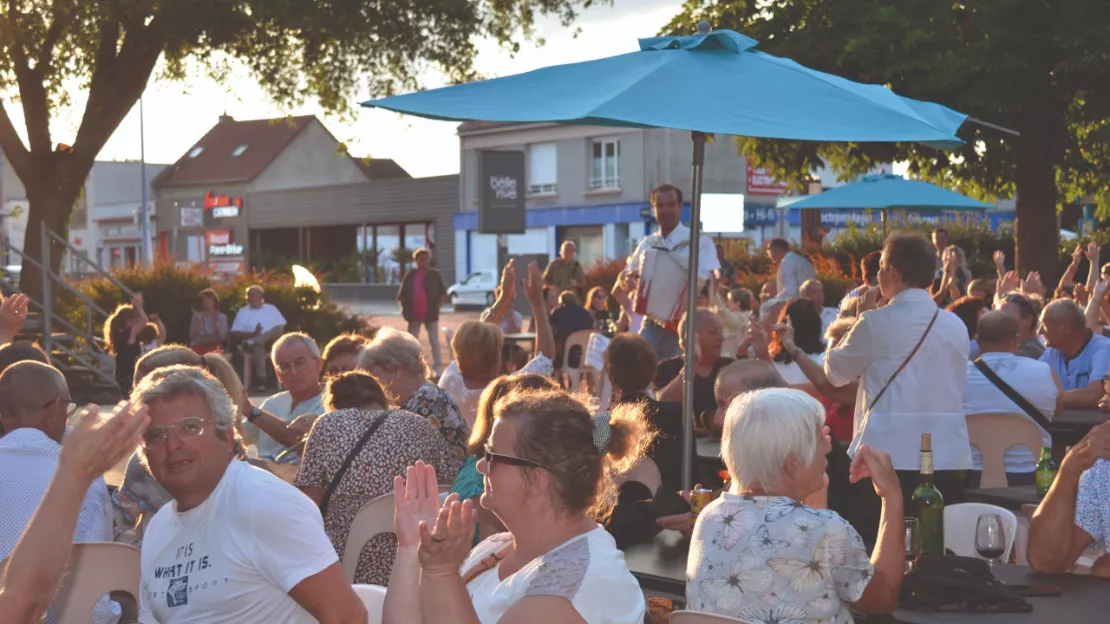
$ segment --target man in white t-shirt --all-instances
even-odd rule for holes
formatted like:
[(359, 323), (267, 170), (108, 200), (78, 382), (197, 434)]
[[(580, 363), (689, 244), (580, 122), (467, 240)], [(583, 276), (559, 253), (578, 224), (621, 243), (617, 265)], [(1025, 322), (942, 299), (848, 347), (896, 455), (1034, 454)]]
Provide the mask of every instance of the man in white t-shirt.
[[(292, 332), (282, 336), (273, 344), (272, 361), (279, 380), (286, 390), (272, 395), (250, 414), (246, 415), (246, 422), (242, 424), (244, 437), (251, 443), (257, 445), (259, 459), (274, 460), (287, 448), (268, 434), (259, 430), (253, 422), (262, 411), (291, 424), (301, 416), (305, 416), (302, 434), (311, 428), (312, 417), (322, 415), (325, 411), (322, 402), (322, 385), (320, 381), (322, 362), (319, 347), (311, 337), (301, 332)], [(296, 462), (296, 454), (289, 459)]]
[(206, 372), (196, 367), (177, 366), (160, 369), (147, 376), (133, 392), (132, 398), (148, 407), (151, 423), (142, 436), (141, 457), (157, 481), (175, 500), (157, 513), (146, 529), (141, 556), (140, 624), (216, 623), (255, 624), (366, 623), (367, 612), (342, 573), (335, 550), (325, 533), (319, 509), (300, 491), (267, 472), (237, 460), (233, 404), (220, 383)]
[[(1004, 382), (1019, 394), (1049, 420), (1063, 410), (1063, 391), (1060, 379), (1047, 364), (1029, 358), (1016, 355), (1019, 345), (1018, 322), (1006, 311), (991, 311), (980, 317), (977, 327), (977, 338), (981, 353), (980, 359)], [(1016, 414), (1034, 422), (1018, 405), (1011, 400), (981, 372), (974, 362), (968, 362), (966, 384), (964, 389), (963, 404), (965, 414), (1002, 412)], [(1035, 481), (1035, 467), (1038, 455), (1022, 446), (1016, 446), (1006, 451), (1004, 458), (1008, 483), (1012, 485), (1032, 485)], [(973, 471), (982, 471), (981, 457), (978, 449), (972, 447)], [(1042, 447), (1052, 447), (1052, 441), (1048, 432), (1038, 426), (1042, 439)], [(978, 487), (977, 475), (973, 474), (970, 487)]]
[(804, 282), (815, 277), (815, 270), (811, 262), (803, 256), (792, 251), (788, 242), (782, 238), (774, 238), (767, 243), (767, 254), (776, 267), (776, 291), (779, 297), (791, 298), (798, 295), (800, 288)]
[(252, 382), (265, 385), (266, 377), (266, 359), (270, 347), (284, 332), (286, 319), (275, 306), (264, 301), (264, 291), (261, 286), (253, 285), (248, 288), (246, 293), (248, 305), (239, 309), (230, 329), (231, 337), (241, 342), (240, 347), (246, 356), (245, 365), (244, 384), (248, 389), (252, 387)]

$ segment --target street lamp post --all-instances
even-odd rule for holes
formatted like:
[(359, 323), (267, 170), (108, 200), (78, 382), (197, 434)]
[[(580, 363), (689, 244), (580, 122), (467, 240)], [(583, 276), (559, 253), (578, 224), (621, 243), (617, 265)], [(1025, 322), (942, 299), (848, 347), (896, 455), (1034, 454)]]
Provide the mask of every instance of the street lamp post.
[(140, 164), (141, 186), (141, 202), (139, 214), (141, 233), (141, 249), (142, 265), (150, 267), (153, 263), (153, 254), (150, 235), (150, 219), (148, 201), (147, 178), (145, 164), (145, 142), (144, 121), (143, 100), (141, 96), (139, 100), (140, 116)]

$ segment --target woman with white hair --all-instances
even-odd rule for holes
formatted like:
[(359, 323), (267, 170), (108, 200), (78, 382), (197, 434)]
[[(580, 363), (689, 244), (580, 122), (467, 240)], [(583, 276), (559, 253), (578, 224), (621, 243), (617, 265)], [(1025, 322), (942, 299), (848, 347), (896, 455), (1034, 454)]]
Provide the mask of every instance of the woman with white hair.
[(869, 561), (862, 537), (847, 521), (828, 509), (815, 509), (804, 502), (827, 487), (826, 456), (831, 445), (823, 430), (824, 409), (817, 400), (803, 392), (790, 389), (767, 389), (741, 395), (730, 406), (725, 416), (722, 456), (732, 480), (731, 489), (709, 504), (696, 520), (688, 564), (687, 598), (690, 609), (761, 623), (785, 621), (851, 623), (848, 606), (867, 613), (891, 613), (896, 607), (904, 570), (903, 494), (888, 454), (861, 445), (851, 465), (851, 481), (870, 478), (883, 504), (878, 543)]
[(460, 464), (466, 460), (470, 426), (460, 413), (458, 406), (447, 392), (427, 380), (429, 369), (421, 344), (413, 335), (390, 328), (382, 328), (371, 342), (365, 345), (358, 357), (358, 367), (370, 373), (381, 385), (388, 399), (402, 409), (418, 414), (428, 419), (454, 448)]

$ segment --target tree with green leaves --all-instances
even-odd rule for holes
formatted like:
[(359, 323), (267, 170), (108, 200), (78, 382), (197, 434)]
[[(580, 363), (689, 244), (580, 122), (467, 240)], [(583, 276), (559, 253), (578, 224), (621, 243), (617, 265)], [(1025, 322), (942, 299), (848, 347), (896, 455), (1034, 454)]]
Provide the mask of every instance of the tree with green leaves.
[[(418, 76), (427, 68), (438, 69), (454, 82), (474, 79), (475, 40), (488, 36), (512, 51), (533, 35), (536, 16), (553, 14), (569, 27), (579, 10), (608, 0), (254, 0), (2, 0), (0, 8), (0, 146), (26, 188), (29, 207), (27, 232), (38, 233), (41, 223), (64, 235), (73, 205), (98, 153), (141, 95), (157, 66), (161, 79), (184, 80), (195, 63), (216, 79), (226, 79), (227, 60), (242, 62), (278, 104), (293, 106), (313, 97), (328, 111), (350, 113), (353, 99), (385, 95), (419, 87)], [(69, 91), (75, 84), (89, 95), (72, 145), (60, 145), (51, 136), (51, 121), (70, 101)], [(40, 271), (24, 262), (20, 288), (32, 296), (41, 295)], [(22, 107), (27, 143), (18, 134), (6, 107)], [(39, 235), (30, 235), (24, 243), (24, 252), (34, 259), (42, 256)], [(54, 248), (50, 267), (58, 269), (62, 250)]]
[(1110, 3), (1079, 0), (981, 0), (974, 2), (839, 0), (688, 0), (664, 32), (690, 34), (702, 18), (717, 28), (731, 28), (760, 40), (759, 49), (851, 80), (887, 85), (903, 96), (941, 103), (978, 119), (1021, 132), (1018, 137), (970, 122), (958, 132), (967, 145), (949, 153), (914, 144), (845, 144), (739, 139), (739, 147), (758, 165), (769, 166), (777, 177), (800, 186), (808, 171), (825, 161), (848, 178), (885, 162), (908, 161), (910, 174), (985, 200), (1016, 196), (1017, 265), (1022, 271), (1037, 270), (1048, 280), (1059, 273), (1057, 207), (1079, 197), (1098, 196), (1103, 216), (1110, 216), (1110, 89), (1105, 88), (1110, 74)]

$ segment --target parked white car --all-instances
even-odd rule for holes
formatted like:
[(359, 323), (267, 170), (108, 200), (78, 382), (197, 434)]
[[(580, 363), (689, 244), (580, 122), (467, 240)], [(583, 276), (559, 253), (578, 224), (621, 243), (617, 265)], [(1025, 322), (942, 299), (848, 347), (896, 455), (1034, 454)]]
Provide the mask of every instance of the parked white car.
[(452, 285), (446, 290), (452, 306), (466, 305), (481, 306), (488, 306), (493, 304), (495, 300), (494, 290), (497, 285), (496, 272), (489, 270), (485, 270), (472, 273), (464, 279)]

